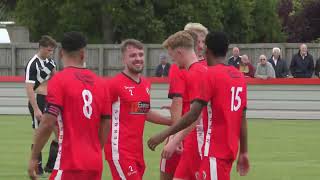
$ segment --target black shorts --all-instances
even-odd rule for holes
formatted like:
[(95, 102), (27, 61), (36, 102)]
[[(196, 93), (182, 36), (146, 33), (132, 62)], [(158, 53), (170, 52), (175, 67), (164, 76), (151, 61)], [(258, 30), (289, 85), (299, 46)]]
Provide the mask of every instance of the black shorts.
[[(37, 94), (36, 95), (36, 100), (39, 108), (41, 112), (43, 112), (46, 104), (46, 97), (45, 95)], [(38, 129), (37, 128), (39, 127), (39, 123), (40, 123), (34, 116), (34, 111), (32, 106), (29, 101), (28, 105), (29, 111), (32, 117), (32, 128)]]

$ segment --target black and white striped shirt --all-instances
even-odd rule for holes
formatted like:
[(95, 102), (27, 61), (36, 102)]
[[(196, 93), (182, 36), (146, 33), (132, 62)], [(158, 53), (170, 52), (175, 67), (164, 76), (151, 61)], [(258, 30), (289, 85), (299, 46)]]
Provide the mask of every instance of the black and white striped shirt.
[(54, 70), (56, 66), (55, 62), (51, 59), (47, 59), (43, 60), (36, 54), (27, 64), (26, 68), (25, 69), (25, 82), (28, 83), (34, 83), (34, 90), (38, 88), (41, 83), (47, 80), (51, 77), (52, 73)]

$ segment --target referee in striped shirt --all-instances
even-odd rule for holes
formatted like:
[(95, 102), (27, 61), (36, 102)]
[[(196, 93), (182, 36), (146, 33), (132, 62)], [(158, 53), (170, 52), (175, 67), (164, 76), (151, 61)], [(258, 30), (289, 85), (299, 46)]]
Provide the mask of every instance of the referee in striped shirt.
[[(54, 75), (55, 71), (56, 64), (50, 57), (52, 56), (53, 52), (57, 45), (55, 40), (49, 36), (43, 35), (39, 41), (39, 51), (29, 61), (25, 69), (25, 77), (26, 91), (29, 101), (28, 105), (30, 113), (32, 117), (32, 126), (35, 131), (33, 132), (35, 133), (38, 127), (41, 122), (42, 114), (43, 113), (46, 101), (45, 98), (47, 94), (47, 81)], [(49, 156), (48, 161), (44, 170), (43, 171), (42, 164), (42, 154), (38, 158), (38, 175), (42, 175), (45, 171), (51, 173), (54, 166), (58, 150), (57, 133), (57, 129), (53, 132), (55, 132), (55, 139), (51, 142)], [(31, 147), (33, 147), (33, 143)]]

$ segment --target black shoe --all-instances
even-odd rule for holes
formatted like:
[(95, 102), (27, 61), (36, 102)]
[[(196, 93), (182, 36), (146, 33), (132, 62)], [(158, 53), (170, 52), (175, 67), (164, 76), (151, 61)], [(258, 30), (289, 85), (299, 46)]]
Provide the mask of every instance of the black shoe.
[(48, 173), (52, 173), (53, 169), (54, 168), (49, 168), (47, 165), (44, 169), (45, 172)]
[(37, 175), (40, 176), (42, 176), (44, 173), (44, 171), (40, 163), (38, 166), (38, 171)]

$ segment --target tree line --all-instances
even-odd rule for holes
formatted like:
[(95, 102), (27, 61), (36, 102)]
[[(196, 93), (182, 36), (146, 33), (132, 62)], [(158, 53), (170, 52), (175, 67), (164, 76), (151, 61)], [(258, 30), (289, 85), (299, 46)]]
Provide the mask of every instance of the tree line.
[(147, 43), (161, 43), (166, 37), (175, 32), (183, 29), (184, 25), (189, 22), (198, 22), (203, 24), (211, 31), (223, 31), (227, 33), (232, 43), (260, 43), (293, 42), (306, 42), (317, 41), (320, 36), (320, 1), (316, 0), (196, 0), (92, 0), (88, 1), (78, 0), (14, 0), (14, 7), (11, 2), (12, 16), (16, 22), (29, 28), (32, 41), (37, 41), (42, 34), (49, 34), (59, 40), (65, 31), (76, 30), (82, 31), (88, 38), (90, 43), (119, 43), (122, 39), (129, 38), (135, 38)]

